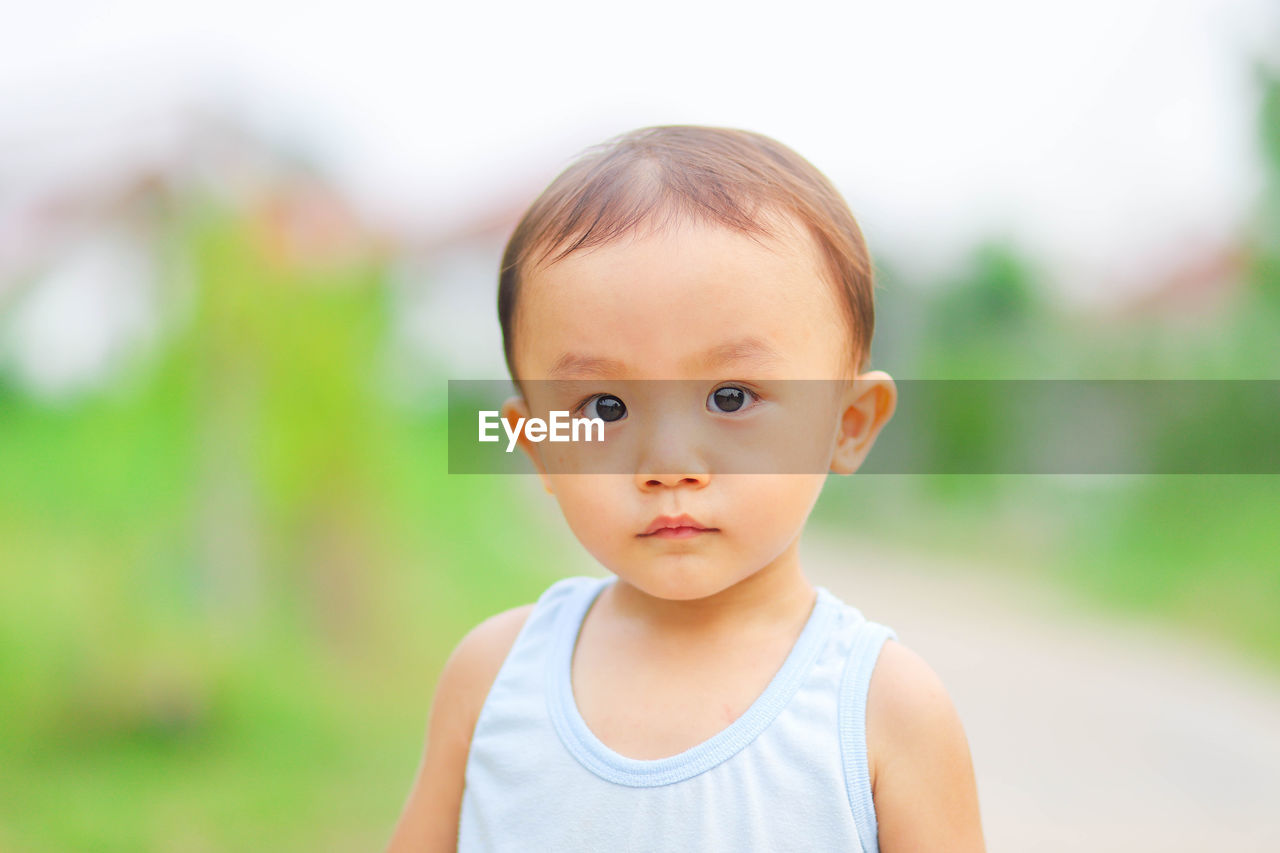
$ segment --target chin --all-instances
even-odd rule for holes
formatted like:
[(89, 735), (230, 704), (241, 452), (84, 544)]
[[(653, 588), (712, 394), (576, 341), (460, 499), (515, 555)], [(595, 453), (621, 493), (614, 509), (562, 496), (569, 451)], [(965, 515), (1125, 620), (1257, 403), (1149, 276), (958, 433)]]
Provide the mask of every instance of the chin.
[(705, 566), (663, 566), (648, 567), (639, 571), (619, 573), (620, 578), (650, 596), (666, 600), (696, 600), (714, 595), (733, 585), (736, 579)]

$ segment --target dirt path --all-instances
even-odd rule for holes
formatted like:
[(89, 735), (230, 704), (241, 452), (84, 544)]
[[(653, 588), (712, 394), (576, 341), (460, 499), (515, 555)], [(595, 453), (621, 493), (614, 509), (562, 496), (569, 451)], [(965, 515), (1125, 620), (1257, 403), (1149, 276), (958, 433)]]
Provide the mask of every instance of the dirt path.
[(873, 619), (895, 628), (901, 640), (928, 660), (947, 686), (969, 733), (989, 851), (1241, 851), (1280, 852), (1280, 677), (1244, 666), (1229, 656), (1179, 638), (1173, 629), (1144, 627), (1086, 611), (1044, 587), (899, 554), (807, 535), (800, 551), (809, 577)]

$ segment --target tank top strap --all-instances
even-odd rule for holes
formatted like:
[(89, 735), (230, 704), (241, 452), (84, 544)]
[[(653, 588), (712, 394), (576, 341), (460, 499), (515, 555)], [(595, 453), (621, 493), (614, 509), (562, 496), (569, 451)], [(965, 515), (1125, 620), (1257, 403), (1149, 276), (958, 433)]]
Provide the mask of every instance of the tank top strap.
[(897, 639), (897, 633), (888, 626), (866, 619), (858, 609), (846, 604), (854, 617), (851, 622), (852, 642), (846, 659), (839, 689), (838, 724), (846, 787), (850, 807), (854, 815), (863, 849), (867, 853), (878, 853), (878, 829), (870, 781), (866, 732), (866, 708), (871, 677), (884, 644), (889, 639)]
[(524, 714), (539, 713), (543, 700), (543, 676), (551, 648), (566, 619), (573, 619), (573, 607), (587, 589), (592, 589), (608, 580), (585, 576), (573, 576), (559, 579), (542, 592), (526, 619), (501, 666), (482, 706), (476, 725), (476, 732), (483, 737), (493, 725), (504, 725)]

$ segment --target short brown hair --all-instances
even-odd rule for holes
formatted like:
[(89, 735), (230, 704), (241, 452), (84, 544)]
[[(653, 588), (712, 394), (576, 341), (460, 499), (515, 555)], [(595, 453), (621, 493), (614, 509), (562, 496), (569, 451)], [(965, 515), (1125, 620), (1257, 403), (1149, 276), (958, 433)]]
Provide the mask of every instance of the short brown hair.
[(559, 249), (551, 264), (577, 250), (605, 244), (663, 215), (665, 222), (682, 215), (698, 221), (722, 225), (750, 236), (773, 234), (759, 219), (761, 213), (789, 214), (806, 227), (821, 250), (828, 272), (841, 295), (854, 344), (849, 362), (856, 373), (868, 359), (874, 324), (872, 265), (861, 230), (843, 197), (820, 171), (793, 150), (762, 134), (739, 129), (686, 125), (646, 127), (622, 134), (588, 149), (553, 180), (522, 216), (504, 250), (499, 280), (498, 309), (507, 366), (513, 380), (519, 384), (515, 366), (514, 322), (522, 274), (537, 251), (537, 264)]

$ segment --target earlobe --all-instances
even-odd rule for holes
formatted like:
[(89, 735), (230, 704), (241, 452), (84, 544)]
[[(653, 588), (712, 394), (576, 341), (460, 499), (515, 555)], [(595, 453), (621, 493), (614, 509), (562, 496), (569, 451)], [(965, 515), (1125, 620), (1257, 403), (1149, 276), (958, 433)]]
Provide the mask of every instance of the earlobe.
[(881, 430), (892, 416), (897, 404), (897, 389), (891, 377), (883, 371), (872, 371), (856, 377), (840, 404), (837, 440), (830, 467), (831, 473), (852, 474), (861, 466)]
[[(519, 396), (514, 396), (507, 399), (500, 408), (500, 417), (507, 422), (511, 430), (515, 430), (517, 426), (530, 418), (530, 410), (525, 400)], [(550, 495), (554, 493), (535, 444), (529, 440), (521, 429), (516, 443), (524, 453), (529, 457), (535, 468), (546, 492)]]

